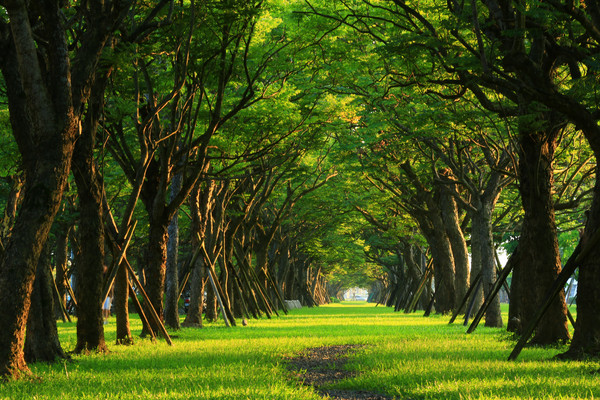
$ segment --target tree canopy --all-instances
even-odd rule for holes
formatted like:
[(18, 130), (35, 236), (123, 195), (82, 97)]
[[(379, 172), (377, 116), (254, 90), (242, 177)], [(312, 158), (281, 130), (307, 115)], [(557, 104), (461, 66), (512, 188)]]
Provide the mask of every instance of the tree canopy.
[[(596, 181), (596, 160), (600, 151), (597, 63), (600, 20), (596, 2), (526, 1), (447, 2), (386, 0), (277, 0), (103, 1), (30, 2), (0, 0), (0, 211), (0, 287), (18, 301), (0, 300), (0, 318), (8, 328), (0, 336), (0, 374), (16, 376), (27, 372), (26, 360), (63, 358), (59, 342), (42, 354), (23, 354), (24, 339), (44, 341), (48, 333), (26, 326), (36, 297), (44, 294), (32, 283), (45, 276), (42, 287), (57, 287), (49, 331), (56, 331), (56, 314), (66, 316), (67, 298), (78, 305), (78, 351), (105, 349), (100, 308), (107, 296), (114, 299), (119, 343), (133, 343), (128, 321), (130, 303), (143, 318), (145, 335), (169, 337), (162, 323), (178, 330), (180, 297), (185, 293), (191, 298), (185, 326), (202, 326), (202, 320), (226, 319), (228, 323), (287, 312), (287, 299), (314, 306), (340, 298), (344, 290), (356, 286), (369, 288), (371, 300), (410, 312), (417, 307), (445, 314), (464, 313), (466, 300), (484, 313), (486, 326), (504, 326), (519, 335), (535, 325), (534, 342), (550, 344), (570, 339), (565, 295), (560, 290), (539, 324), (535, 316), (553, 285), (560, 286), (563, 266), (570, 257), (579, 267), (578, 320), (568, 357), (598, 355), (600, 267), (595, 233), (600, 226), (600, 194)], [(509, 321), (502, 321), (496, 290), (511, 270)], [(500, 247), (510, 254), (506, 267), (499, 262)]]

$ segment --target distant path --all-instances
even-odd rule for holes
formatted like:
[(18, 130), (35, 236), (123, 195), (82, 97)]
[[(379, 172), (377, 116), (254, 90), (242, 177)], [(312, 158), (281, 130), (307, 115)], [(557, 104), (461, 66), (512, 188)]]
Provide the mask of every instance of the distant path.
[(327, 346), (307, 349), (306, 352), (294, 357), (289, 358), (288, 370), (293, 371), (297, 379), (301, 381), (304, 385), (314, 387), (319, 395), (333, 399), (348, 400), (384, 400), (393, 399), (395, 398), (371, 391), (355, 390), (322, 389), (321, 387), (339, 380), (350, 378), (357, 375), (357, 373), (346, 370), (345, 366), (348, 360), (348, 353), (354, 349), (362, 347), (362, 345), (351, 345), (343, 345)]

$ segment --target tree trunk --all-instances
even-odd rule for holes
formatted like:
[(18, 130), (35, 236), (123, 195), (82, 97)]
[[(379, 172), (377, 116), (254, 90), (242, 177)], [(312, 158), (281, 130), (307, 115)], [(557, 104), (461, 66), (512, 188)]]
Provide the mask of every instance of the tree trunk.
[(204, 296), (206, 280), (204, 273), (206, 269), (200, 259), (192, 268), (190, 280), (190, 302), (187, 314), (182, 326), (187, 327), (195, 327), (202, 328), (202, 316), (204, 309)]
[(3, 247), (9, 238), (17, 213), (18, 207), (22, 198), (24, 182), (24, 177), (21, 175), (15, 175), (10, 177), (11, 183), (11, 189), (7, 199), (2, 220), (0, 223), (0, 255), (3, 250)]
[(459, 305), (469, 288), (469, 275), (470, 271), (469, 264), (469, 256), (466, 242), (460, 224), (458, 207), (456, 201), (452, 195), (442, 188), (439, 191), (439, 205), (446, 232), (451, 245), (454, 262), (454, 279), (455, 293), (454, 304)]
[[(179, 309), (178, 305), (179, 295), (178, 251), (179, 239), (178, 212), (176, 212), (171, 219), (168, 229), (168, 243), (167, 252), (165, 302), (165, 325), (173, 329), (180, 329), (179, 316)], [(171, 185), (171, 200), (173, 200), (179, 192), (181, 188), (181, 182), (182, 178), (180, 172), (174, 176)]]
[(129, 273), (125, 265), (120, 265), (117, 274), (115, 278), (114, 287), (113, 307), (115, 314), (117, 323), (116, 326), (116, 344), (130, 345), (134, 343), (130, 328), (129, 313)]
[[(600, 246), (595, 246), (591, 253), (584, 260), (579, 267), (577, 299), (577, 318), (573, 337), (568, 352), (562, 355), (564, 358), (585, 359), (592, 357), (600, 357), (600, 312), (597, 312), (600, 308)], [(600, 169), (596, 166), (596, 178), (593, 201), (588, 216), (582, 242), (583, 246), (600, 227)], [(600, 159), (600, 153), (595, 151), (596, 159)]]
[(94, 152), (98, 122), (103, 110), (104, 79), (94, 86), (94, 92), (90, 99), (82, 133), (76, 144), (73, 156), (73, 174), (77, 187), (80, 214), (79, 235), (81, 250), (79, 254), (78, 283), (80, 290), (78, 301), (77, 338), (76, 353), (93, 350), (106, 351), (104, 335), (102, 312), (102, 297), (103, 273), (105, 268), (104, 259), (105, 254), (104, 249), (103, 188), (102, 179), (94, 158)]
[(62, 308), (66, 309), (66, 289), (68, 278), (67, 274), (68, 272), (68, 263), (69, 253), (68, 240), (71, 229), (71, 226), (66, 224), (59, 224), (60, 230), (57, 235), (56, 239), (55, 268), (55, 279), (58, 297), (58, 301), (63, 305), (57, 302), (55, 305), (55, 315), (59, 318), (64, 319)]
[[(42, 81), (39, 75), (35, 44), (32, 37), (25, 5), (21, 2), (8, 10), (11, 26), (17, 35), (14, 40), (19, 48), (19, 58), (15, 54), (13, 46), (0, 57), (1, 67), (7, 89), (12, 130), (22, 155), (25, 173), (25, 182), (23, 202), (15, 221), (10, 239), (6, 244), (0, 268), (0, 316), (4, 326), (0, 330), (0, 376), (16, 378), (29, 372), (23, 354), (25, 329), (30, 307), (30, 296), (39, 257), (60, 204), (69, 173), (74, 142), (78, 133), (79, 121), (71, 109), (66, 110), (54, 109), (46, 93), (37, 95), (38, 86), (28, 87), (27, 93), (23, 89), (21, 76), (31, 83), (32, 78), (37, 84)], [(44, 107), (43, 115), (33, 111)], [(30, 117), (35, 118), (38, 124), (31, 124)], [(50, 112), (52, 117), (44, 120)]]
[[(472, 234), (471, 234), (473, 258), (473, 266), (477, 265), (477, 274), (480, 270), (482, 274), (482, 283), (483, 295), (486, 299), (493, 287), (496, 279), (496, 273), (494, 253), (494, 247), (492, 231), (492, 220), (493, 204), (480, 202), (478, 210), (472, 213)], [(485, 326), (494, 327), (500, 327), (503, 325), (502, 320), (499, 297), (495, 296), (485, 315)], [(476, 259), (479, 264), (474, 264)]]
[(46, 246), (39, 260), (35, 279), (31, 296), (31, 306), (29, 316), (27, 322), (27, 331), (24, 348), (25, 359), (28, 363), (44, 361), (45, 362), (52, 362), (58, 359), (68, 358), (61, 347), (58, 334), (54, 309), (54, 296), (53, 279), (50, 266), (50, 253)]
[[(164, 287), (166, 268), (166, 259), (168, 235), (168, 224), (164, 224), (154, 220), (150, 225), (150, 231), (148, 247), (148, 254), (146, 274), (146, 292), (159, 317), (164, 321), (163, 304)], [(150, 320), (153, 329), (156, 333), (159, 328)]]
[[(534, 316), (547, 291), (556, 278), (561, 268), (557, 237), (557, 232), (552, 194), (553, 178), (552, 162), (557, 143), (557, 135), (559, 130), (553, 127), (542, 131), (537, 131), (522, 123), (519, 136), (520, 146), (519, 162), (520, 182), (520, 190), (524, 212), (521, 236), (519, 240), (519, 256), (513, 272), (509, 319), (515, 322), (511, 327), (526, 327)], [(545, 314), (537, 328), (533, 342), (540, 344), (551, 344), (564, 341), (569, 339), (564, 293), (562, 291)], [(548, 127), (554, 122), (547, 116), (541, 116)]]
[(212, 285), (206, 285), (206, 302), (205, 317), (207, 321), (212, 322), (216, 322), (218, 318), (217, 301), (215, 293), (213, 289)]
[(454, 260), (451, 245), (445, 230), (441, 215), (434, 211), (427, 212), (427, 217), (419, 216), (419, 224), (424, 235), (430, 247), (433, 260), (433, 264), (435, 287), (435, 308), (437, 313), (445, 314), (453, 312), (454, 306), (455, 293), (454, 280)]

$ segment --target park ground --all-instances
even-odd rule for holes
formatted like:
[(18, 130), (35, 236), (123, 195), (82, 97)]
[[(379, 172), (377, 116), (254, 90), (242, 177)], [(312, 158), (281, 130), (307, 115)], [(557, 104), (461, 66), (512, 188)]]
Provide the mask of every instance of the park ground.
[[(171, 348), (163, 341), (153, 343), (145, 339), (137, 339), (134, 346), (110, 346), (110, 353), (75, 356), (72, 362), (31, 365), (35, 378), (0, 384), (0, 399), (182, 399), (321, 399), (313, 387), (302, 385), (289, 369), (290, 358), (310, 348), (338, 345), (361, 345), (353, 348), (345, 367), (355, 374), (330, 386), (335, 389), (372, 391), (402, 399), (567, 399), (600, 398), (600, 363), (596, 361), (575, 362), (553, 360), (554, 356), (567, 348), (526, 348), (516, 362), (505, 361), (515, 343), (505, 330), (480, 327), (474, 334), (465, 334), (465, 327), (458, 323), (449, 326), (447, 316), (422, 317), (422, 313), (405, 314), (394, 313), (391, 309), (366, 303), (345, 302), (316, 308), (294, 310), (280, 318), (253, 320), (245, 327), (228, 328), (218, 323), (200, 329), (186, 328), (172, 333), (174, 344)], [(75, 344), (75, 323), (58, 323), (63, 348), (72, 349)], [(107, 343), (115, 343), (115, 321), (112, 317), (106, 329)], [(134, 332), (139, 333), (141, 325), (135, 317), (132, 322)]]

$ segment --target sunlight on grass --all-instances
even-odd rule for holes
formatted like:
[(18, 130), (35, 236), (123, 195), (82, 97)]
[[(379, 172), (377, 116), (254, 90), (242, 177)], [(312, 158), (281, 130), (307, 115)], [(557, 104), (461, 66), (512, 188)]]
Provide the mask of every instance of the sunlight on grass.
[[(76, 356), (74, 362), (32, 365), (32, 370), (41, 380), (11, 382), (0, 385), (0, 399), (298, 399), (320, 399), (313, 390), (299, 385), (288, 379), (290, 375), (285, 368), (285, 357), (293, 355), (308, 347), (337, 344), (358, 343), (367, 345), (352, 355), (348, 368), (359, 372), (358, 377), (335, 383), (338, 388), (371, 390), (410, 399), (559, 398), (567, 399), (600, 397), (598, 376), (590, 373), (599, 369), (598, 363), (550, 361), (552, 357), (564, 349), (527, 348), (517, 362), (505, 361), (513, 345), (506, 332), (500, 329), (479, 328), (474, 334), (466, 335), (464, 326), (457, 324), (449, 326), (447, 317), (437, 316), (423, 318), (421, 312), (407, 315), (364, 303), (348, 302), (318, 308), (295, 310), (288, 315), (278, 318), (250, 321), (249, 327), (227, 328), (220, 324), (209, 325), (202, 329), (185, 329), (175, 332), (174, 347), (137, 338), (134, 346), (110, 346), (111, 353), (104, 355)], [(59, 323), (62, 344), (67, 350), (75, 346), (75, 324)], [(106, 329), (107, 342), (111, 344), (115, 341), (115, 322), (112, 318)], [(138, 334), (142, 327), (138, 319), (132, 318), (132, 331)]]

